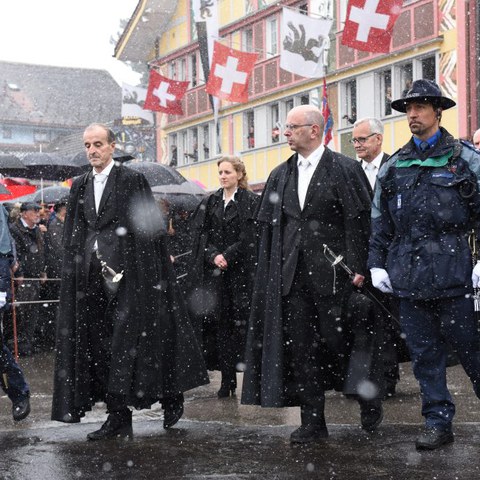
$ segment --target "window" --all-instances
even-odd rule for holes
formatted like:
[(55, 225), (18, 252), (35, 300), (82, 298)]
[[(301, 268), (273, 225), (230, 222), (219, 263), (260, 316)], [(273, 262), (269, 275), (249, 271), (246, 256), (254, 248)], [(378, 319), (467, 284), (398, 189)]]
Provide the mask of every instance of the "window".
[(4, 139), (11, 139), (12, 137), (12, 128), (10, 127), (3, 127), (2, 131), (2, 135)]
[(180, 162), (181, 160), (181, 165), (188, 163), (186, 161), (185, 152), (188, 152), (187, 130), (180, 132), (180, 136), (181, 146), (180, 144), (181, 151), (177, 152), (182, 155), (178, 157)]
[(187, 140), (188, 144), (187, 148), (184, 153), (186, 163), (198, 162), (198, 128), (192, 128), (187, 131)]
[(357, 118), (357, 104), (356, 85), (356, 81), (357, 80), (353, 79), (348, 81), (343, 84), (343, 98), (342, 113), (343, 127), (347, 127), (353, 125)]
[(290, 110), (294, 107), (294, 99), (292, 98), (285, 100), (285, 118)]
[(247, 133), (246, 140), (246, 147), (250, 149), (255, 147), (255, 131), (254, 118), (254, 114), (253, 110), (245, 113), (245, 128)]
[(178, 165), (178, 160), (177, 139), (177, 134), (172, 134), (170, 135), (169, 136), (169, 155), (170, 159), (169, 164), (170, 166), (175, 167)]
[(191, 55), (190, 54), (189, 60), (190, 58), (190, 65), (189, 67), (191, 84), (190, 82), (191, 89), (197, 86), (197, 54), (195, 53)]
[(172, 79), (176, 79), (177, 73), (177, 68), (175, 60), (169, 63), (169, 78)]
[(280, 139), (280, 121), (279, 104), (275, 103), (270, 106), (269, 118), (270, 118), (271, 142), (274, 143), (278, 143)]
[(435, 56), (430, 56), (432, 57), (426, 57), (421, 60), (421, 78), (427, 79), (431, 80), (436, 81), (436, 61)]
[(390, 69), (382, 71), (378, 74), (379, 81), (380, 97), (383, 100), (380, 105), (380, 112), (381, 116), (387, 116), (392, 114), (391, 102), (393, 98), (392, 97), (392, 75)]
[(270, 58), (278, 54), (278, 29), (277, 18), (273, 18), (267, 21), (267, 27), (266, 50), (266, 58)]
[(242, 33), (242, 51), (247, 52), (253, 52), (253, 29), (249, 28), (250, 29), (243, 30)]
[(305, 94), (300, 96), (299, 104), (302, 105), (308, 105), (310, 103), (310, 99), (308, 94)]
[(179, 80), (181, 81), (185, 81), (186, 79), (186, 60), (185, 58), (181, 58), (179, 62)]
[(211, 144), (210, 137), (210, 128), (208, 124), (204, 125), (202, 131), (203, 129), (203, 159), (207, 159), (210, 158), (210, 142)]
[(399, 66), (398, 70), (399, 74), (400, 83), (401, 91), (401, 97), (405, 96), (412, 84), (413, 80), (413, 64), (410, 62)]

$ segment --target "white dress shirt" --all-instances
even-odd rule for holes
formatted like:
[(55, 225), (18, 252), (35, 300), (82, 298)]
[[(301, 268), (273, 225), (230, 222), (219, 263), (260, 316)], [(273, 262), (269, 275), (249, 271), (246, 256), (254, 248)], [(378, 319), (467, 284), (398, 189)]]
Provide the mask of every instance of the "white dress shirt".
[(102, 171), (98, 173), (93, 169), (94, 194), (96, 212), (98, 213), (100, 203), (107, 180), (109, 175), (111, 171), (114, 166), (114, 161), (112, 160)]
[(377, 157), (370, 162), (367, 162), (363, 160), (361, 161), (362, 167), (366, 174), (373, 191), (374, 189), (376, 180), (380, 167), (383, 157), (383, 151)]
[[(98, 174), (94, 168), (93, 170), (93, 174), (94, 196), (96, 212), (98, 214), (100, 202), (103, 194), (108, 177), (111, 171), (114, 166), (114, 162), (113, 160)], [(96, 251), (98, 250), (98, 243), (95, 239), (93, 250)]]
[(322, 155), (324, 151), (324, 146), (322, 144), (306, 158), (299, 154), (298, 155), (298, 196), (301, 209), (303, 211), (307, 191), (313, 175)]

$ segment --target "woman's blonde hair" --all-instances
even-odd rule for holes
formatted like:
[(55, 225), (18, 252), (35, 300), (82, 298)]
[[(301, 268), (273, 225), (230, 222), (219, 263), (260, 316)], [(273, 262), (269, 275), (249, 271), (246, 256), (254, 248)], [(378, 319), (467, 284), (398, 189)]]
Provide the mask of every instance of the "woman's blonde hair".
[(239, 157), (231, 155), (223, 155), (217, 162), (217, 166), (224, 162), (227, 162), (231, 164), (236, 172), (242, 175), (238, 183), (238, 187), (248, 190), (252, 190), (251, 189), (248, 183), (248, 178), (245, 166), (243, 162)]

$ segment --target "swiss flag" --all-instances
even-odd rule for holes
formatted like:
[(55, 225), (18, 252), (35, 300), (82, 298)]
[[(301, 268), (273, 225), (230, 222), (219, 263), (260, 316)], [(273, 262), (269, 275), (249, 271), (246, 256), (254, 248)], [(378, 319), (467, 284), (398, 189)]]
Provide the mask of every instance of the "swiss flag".
[(388, 53), (394, 25), (401, 11), (403, 0), (349, 0), (347, 11), (346, 21), (341, 40), (342, 44), (359, 50), (380, 53)]
[(148, 110), (159, 111), (170, 114), (183, 114), (181, 104), (181, 100), (185, 94), (189, 84), (189, 81), (178, 81), (172, 80), (161, 75), (156, 70), (150, 70), (149, 84), (143, 108)]
[(220, 43), (215, 41), (211, 68), (206, 88), (206, 92), (216, 97), (225, 99), (234, 102), (242, 103), (248, 101), (248, 83), (254, 67), (258, 54), (254, 53), (247, 53), (227, 47)]

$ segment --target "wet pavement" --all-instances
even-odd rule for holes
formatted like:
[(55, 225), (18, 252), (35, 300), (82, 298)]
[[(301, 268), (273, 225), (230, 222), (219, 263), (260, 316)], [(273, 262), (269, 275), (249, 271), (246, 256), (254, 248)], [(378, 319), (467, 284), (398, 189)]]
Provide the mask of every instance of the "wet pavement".
[(129, 442), (114, 440), (98, 444), (86, 441), (86, 434), (98, 428), (106, 417), (101, 405), (88, 414), (81, 424), (68, 425), (50, 421), (50, 415), (53, 357), (52, 353), (36, 355), (19, 361), (30, 382), (32, 412), (26, 420), (15, 424), (11, 417), (11, 403), (5, 395), (0, 398), (0, 438), (3, 460), (0, 464), (0, 480), (136, 479), (343, 479), (347, 480), (396, 479), (468, 480), (480, 478), (480, 402), (474, 395), (468, 380), (460, 367), (449, 368), (449, 384), (457, 406), (455, 422), (455, 443), (433, 452), (417, 452), (413, 444), (422, 426), (418, 388), (407, 363), (403, 365), (396, 396), (384, 403), (385, 417), (377, 432), (369, 434), (360, 429), (357, 403), (333, 392), (327, 395), (326, 415), (330, 438), (312, 446), (290, 446), (288, 437), (300, 421), (298, 408), (270, 409), (239, 405), (240, 390), (233, 398), (218, 400), (216, 394), (220, 384), (217, 372), (211, 374), (211, 384), (188, 392), (186, 396), (185, 415), (173, 429), (166, 431), (162, 428), (162, 411), (159, 407), (134, 413), (134, 440)]

